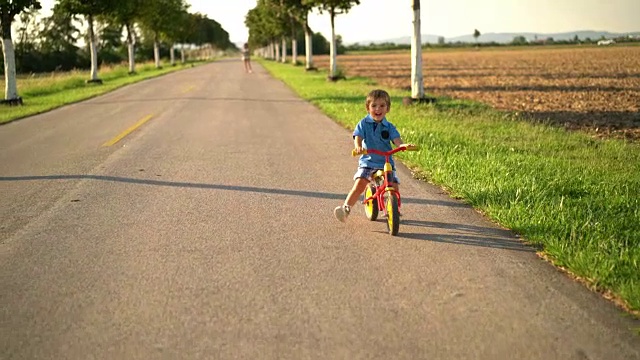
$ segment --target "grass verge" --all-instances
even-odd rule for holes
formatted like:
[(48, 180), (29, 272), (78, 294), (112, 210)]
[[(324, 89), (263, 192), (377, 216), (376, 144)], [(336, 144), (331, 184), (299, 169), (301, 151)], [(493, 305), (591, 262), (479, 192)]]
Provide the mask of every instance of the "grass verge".
[[(18, 91), (24, 102), (23, 106), (16, 106), (0, 105), (0, 124), (5, 123), (25, 117), (48, 111), (61, 106), (83, 100), (112, 91), (120, 87), (154, 77), (191, 67), (205, 62), (194, 62), (173, 66), (166, 66), (157, 70), (152, 63), (136, 65), (137, 74), (128, 75), (128, 66), (119, 66), (100, 69), (99, 78), (104, 82), (100, 85), (85, 82), (90, 78), (90, 71), (77, 71), (57, 73), (53, 73), (49, 76), (28, 77), (18, 78)], [(4, 89), (4, 79), (0, 83)]]
[[(464, 200), (500, 224), (515, 231), (529, 242), (542, 248), (541, 255), (580, 279), (591, 288), (603, 293), (636, 315), (640, 313), (640, 191), (640, 145), (616, 140), (596, 140), (585, 134), (522, 121), (515, 115), (497, 111), (478, 103), (442, 98), (436, 104), (402, 106), (402, 97), (409, 96), (409, 92), (387, 88), (393, 98), (389, 120), (396, 124), (405, 142), (420, 144), (423, 150), (399, 154), (400, 159), (414, 170), (416, 176), (441, 186), (454, 196)], [(282, 80), (303, 98), (311, 102), (336, 121), (351, 130), (363, 116), (365, 95), (376, 86), (371, 79), (353, 78), (335, 83), (326, 81), (326, 72), (306, 73), (302, 68), (260, 59), (261, 64), (275, 77)]]

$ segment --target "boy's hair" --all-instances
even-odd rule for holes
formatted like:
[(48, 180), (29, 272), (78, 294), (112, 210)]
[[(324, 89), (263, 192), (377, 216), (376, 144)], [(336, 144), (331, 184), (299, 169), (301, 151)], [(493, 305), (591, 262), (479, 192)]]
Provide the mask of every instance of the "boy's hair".
[(365, 103), (367, 112), (369, 110), (369, 106), (372, 102), (376, 100), (381, 99), (385, 101), (388, 109), (390, 109), (391, 103), (390, 95), (384, 90), (380, 89), (377, 89), (370, 91), (366, 98), (366, 103)]

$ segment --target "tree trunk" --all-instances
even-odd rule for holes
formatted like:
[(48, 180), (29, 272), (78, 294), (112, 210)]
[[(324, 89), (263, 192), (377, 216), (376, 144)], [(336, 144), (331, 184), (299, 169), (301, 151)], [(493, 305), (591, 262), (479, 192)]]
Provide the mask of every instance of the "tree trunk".
[(172, 44), (170, 50), (170, 62), (171, 66), (175, 66), (176, 65), (175, 58), (175, 44)]
[(183, 65), (186, 61), (186, 56), (184, 48), (184, 44), (181, 44), (181, 52), (180, 50), (181, 56), (181, 62)]
[(280, 44), (276, 42), (275, 43), (275, 61), (278, 62), (280, 61)]
[(98, 78), (98, 57), (96, 41), (94, 27), (93, 15), (88, 15), (87, 18), (88, 22), (89, 44), (90, 48), (91, 64), (91, 73), (90, 82), (101, 82)]
[(314, 69), (313, 62), (313, 45), (312, 32), (308, 24), (308, 20), (305, 23), (305, 67), (307, 70)]
[(3, 36), (2, 43), (4, 60), (5, 82), (5, 100), (13, 100), (18, 99), (17, 87), (16, 68), (15, 57), (15, 53), (12, 41), (10, 34), (7, 36)]
[(3, 52), (4, 66), (5, 90), (5, 99), (1, 102), (6, 102), (11, 105), (18, 104), (22, 105), (22, 99), (18, 96), (17, 85), (17, 76), (15, 56), (15, 51), (12, 39), (11, 28), (13, 20), (13, 16), (10, 15), (9, 10), (5, 9), (7, 11), (2, 11), (0, 21), (1, 26), (0, 31), (0, 38)]
[(135, 37), (131, 28), (131, 24), (126, 24), (127, 36), (128, 50), (129, 72), (131, 74), (135, 73)]
[(282, 45), (282, 54), (281, 61), (282, 63), (286, 63), (287, 53), (287, 47), (286, 38), (283, 37), (281, 41)]
[(330, 75), (329, 75), (331, 79), (335, 79), (337, 73), (336, 50), (336, 45), (335, 22), (335, 10), (331, 9), (330, 13), (331, 27), (331, 31), (330, 54)]
[(161, 68), (160, 63), (160, 53), (159, 46), (158, 35), (157, 32), (154, 36), (154, 56), (155, 66), (158, 70), (159, 69)]
[(291, 31), (291, 37), (292, 55), (292, 59), (291, 63), (295, 66), (297, 63), (297, 34), (296, 25), (293, 17), (290, 17)]
[(295, 37), (292, 40), (292, 64), (295, 65), (297, 64), (297, 41)]
[(424, 89), (422, 67), (422, 51), (421, 34), (420, 11), (420, 0), (412, 0), (413, 14), (413, 32), (411, 48), (412, 65), (411, 68), (411, 95), (413, 99), (420, 99), (424, 97)]

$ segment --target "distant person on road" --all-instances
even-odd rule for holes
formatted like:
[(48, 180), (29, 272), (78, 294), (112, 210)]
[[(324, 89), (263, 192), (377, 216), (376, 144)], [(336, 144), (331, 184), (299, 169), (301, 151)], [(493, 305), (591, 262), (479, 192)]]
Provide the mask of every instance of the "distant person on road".
[(242, 51), (242, 60), (244, 64), (244, 68), (246, 73), (252, 73), (252, 69), (250, 59), (250, 52), (249, 48), (248, 43), (245, 43), (243, 48)]
[[(360, 153), (364, 149), (373, 149), (384, 152), (392, 150), (391, 142), (398, 147), (405, 145), (412, 148), (413, 144), (403, 144), (400, 134), (393, 124), (386, 120), (386, 116), (390, 109), (391, 102), (389, 94), (383, 90), (377, 89), (372, 91), (367, 95), (365, 104), (368, 115), (359, 121), (353, 133), (354, 149)], [(372, 175), (378, 170), (384, 168), (385, 157), (374, 154), (366, 154), (360, 156), (358, 168), (353, 178), (355, 182), (347, 196), (343, 205), (334, 208), (334, 215), (340, 221), (344, 222), (348, 216), (352, 207), (369, 184)], [(393, 168), (393, 180), (391, 184), (398, 192), (399, 182), (392, 156), (390, 160)]]

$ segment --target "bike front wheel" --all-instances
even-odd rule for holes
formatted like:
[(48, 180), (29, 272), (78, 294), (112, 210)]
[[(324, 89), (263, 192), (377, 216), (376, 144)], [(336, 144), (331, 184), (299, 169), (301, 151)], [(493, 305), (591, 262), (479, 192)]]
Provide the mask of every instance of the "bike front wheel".
[(393, 236), (397, 235), (399, 231), (400, 220), (398, 204), (398, 197), (394, 192), (388, 191), (385, 197), (385, 204), (387, 216), (387, 226), (389, 234)]

